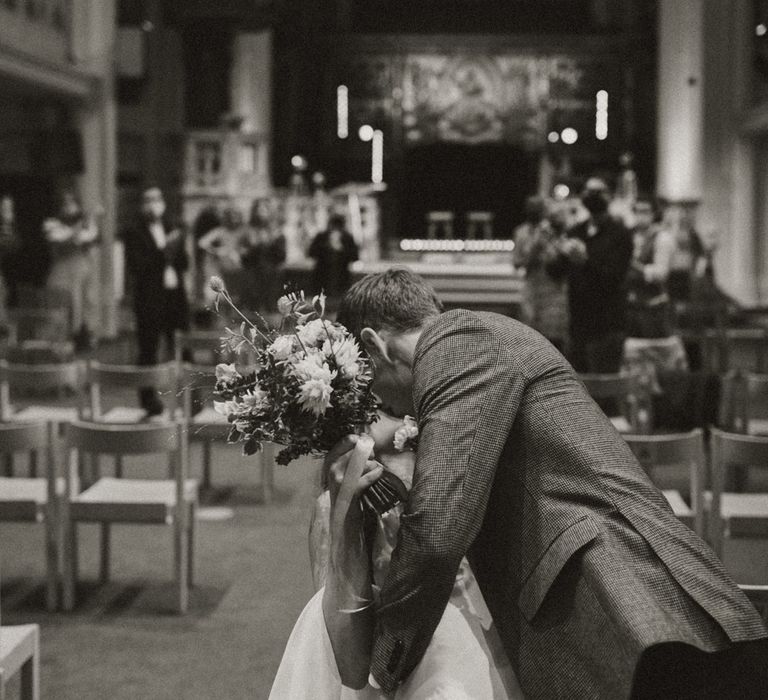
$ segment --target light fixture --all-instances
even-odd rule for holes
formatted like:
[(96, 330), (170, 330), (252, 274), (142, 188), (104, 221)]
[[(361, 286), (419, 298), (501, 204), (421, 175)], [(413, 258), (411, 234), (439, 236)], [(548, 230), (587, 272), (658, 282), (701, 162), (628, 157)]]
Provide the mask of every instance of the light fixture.
[(342, 139), (346, 139), (349, 135), (349, 117), (348, 88), (344, 85), (337, 86), (337, 136)]
[(756, 25), (755, 31), (756, 35), (760, 37), (765, 36), (768, 32), (768, 27), (765, 23), (760, 23)]
[(372, 165), (371, 178), (373, 183), (378, 184), (383, 183), (383, 162), (384, 158), (383, 145), (383, 132), (377, 129), (373, 131), (372, 140)]
[(578, 139), (578, 133), (575, 128), (569, 127), (564, 128), (560, 135), (563, 142), (567, 145), (573, 145)]
[(608, 136), (608, 114), (609, 96), (607, 90), (601, 90), (596, 93), (595, 133), (597, 140), (605, 140)]
[(553, 192), (554, 196), (557, 200), (564, 200), (568, 198), (570, 194), (570, 189), (566, 184), (560, 183), (553, 188)]
[(367, 142), (372, 140), (374, 135), (374, 130), (372, 126), (365, 124), (360, 127), (358, 133), (360, 140)]
[(291, 164), (295, 170), (305, 170), (307, 166), (307, 161), (305, 157), (297, 154), (291, 158)]
[(551, 131), (548, 135), (548, 141), (553, 144), (556, 143), (560, 140), (560, 136), (558, 132), (556, 131)]

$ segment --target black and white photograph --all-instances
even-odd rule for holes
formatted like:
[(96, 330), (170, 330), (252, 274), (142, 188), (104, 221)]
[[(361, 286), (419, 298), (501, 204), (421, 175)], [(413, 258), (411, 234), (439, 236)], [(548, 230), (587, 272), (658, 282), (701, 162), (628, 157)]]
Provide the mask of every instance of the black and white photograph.
[(768, 696), (768, 0), (0, 0), (0, 698), (27, 700), (765, 700)]

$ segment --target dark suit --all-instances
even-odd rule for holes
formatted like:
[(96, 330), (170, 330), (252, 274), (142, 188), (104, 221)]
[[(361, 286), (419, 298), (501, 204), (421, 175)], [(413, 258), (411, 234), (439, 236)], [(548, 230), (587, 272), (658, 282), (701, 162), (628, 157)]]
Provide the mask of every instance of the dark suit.
[(567, 263), (571, 350), (571, 360), (578, 372), (619, 372), (627, 321), (626, 279), (632, 258), (633, 244), (631, 235), (621, 222), (605, 215), (595, 219), (595, 234), (589, 235), (590, 221), (582, 222), (568, 232), (568, 237), (581, 240), (587, 248), (587, 260), (583, 263)]
[[(158, 363), (161, 338), (165, 338), (169, 350), (173, 353), (174, 333), (176, 329), (187, 329), (189, 325), (189, 308), (184, 286), (183, 273), (187, 270), (189, 261), (185, 248), (183, 235), (179, 232), (169, 236), (164, 250), (158, 247), (147, 223), (143, 222), (134, 229), (126, 232), (124, 238), (126, 267), (132, 281), (133, 306), (135, 315), (138, 350), (137, 362), (141, 365), (150, 365)], [(140, 399), (143, 407), (149, 410), (156, 409), (158, 400), (153, 391), (148, 388), (141, 391)], [(164, 273), (166, 266), (170, 266), (175, 270), (178, 282), (176, 289), (166, 289), (164, 282)]]
[(378, 611), (371, 671), (385, 690), (393, 690), (419, 662), (445, 609), (461, 558), (467, 554), (527, 698), (628, 698), (637, 662), (650, 646), (675, 640), (709, 652), (768, 635), (758, 615), (705, 544), (677, 520), (615, 429), (589, 396), (569, 364), (540, 334), (510, 318), (454, 309), (426, 326), (415, 351), (413, 396), (420, 432), (414, 480)]

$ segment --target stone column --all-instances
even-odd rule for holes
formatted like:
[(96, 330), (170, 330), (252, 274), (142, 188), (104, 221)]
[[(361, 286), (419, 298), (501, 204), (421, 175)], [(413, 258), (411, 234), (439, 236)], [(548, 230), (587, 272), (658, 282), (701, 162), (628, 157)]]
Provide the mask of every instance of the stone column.
[(77, 65), (95, 76), (93, 93), (78, 106), (75, 117), (80, 130), (83, 145), (84, 171), (79, 180), (79, 188), (85, 210), (97, 216), (101, 235), (101, 244), (98, 257), (98, 287), (99, 319), (95, 319), (97, 336), (114, 338), (117, 334), (117, 310), (120, 290), (116, 289), (116, 280), (123, 279), (115, 265), (116, 244), (117, 111), (114, 90), (114, 49), (116, 18), (115, 0), (74, 0), (72, 7), (73, 14), (72, 55)]
[(266, 193), (271, 187), (271, 174), (270, 152), (272, 125), (272, 34), (269, 30), (253, 33), (240, 33), (235, 37), (232, 54), (231, 87), (231, 104), (233, 113), (242, 118), (242, 130), (246, 133), (255, 133), (263, 136), (263, 146), (259, 149), (256, 166), (259, 181)]
[(703, 56), (704, 0), (660, 0), (658, 19), (658, 57), (657, 194), (670, 202), (696, 202), (701, 199), (703, 172)]

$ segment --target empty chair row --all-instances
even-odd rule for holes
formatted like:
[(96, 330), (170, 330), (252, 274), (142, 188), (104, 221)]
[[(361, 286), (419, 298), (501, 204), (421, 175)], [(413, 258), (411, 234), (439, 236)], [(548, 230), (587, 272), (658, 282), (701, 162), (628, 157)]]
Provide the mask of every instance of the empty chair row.
[[(101, 531), (100, 580), (105, 583), (109, 578), (111, 527), (117, 523), (166, 525), (172, 529), (177, 610), (185, 613), (188, 603), (188, 592), (193, 576), (195, 517), (198, 500), (198, 483), (188, 477), (188, 458), (185, 426), (181, 423), (129, 425), (113, 425), (75, 421), (64, 427), (64, 458), (57, 459), (52, 424), (43, 422), (10, 424), (0, 424), (0, 452), (6, 455), (34, 452), (45, 465), (44, 477), (0, 477), (0, 521), (44, 523), (46, 563), (46, 603), (50, 610), (57, 609), (60, 598), (65, 611), (74, 608), (78, 564), (77, 527), (79, 523), (99, 523)], [(168, 460), (168, 472), (151, 479), (125, 478), (121, 475), (97, 478), (91, 485), (82, 484), (79, 471), (79, 460), (86, 454), (96, 459), (103, 456), (115, 459), (165, 453)]]

